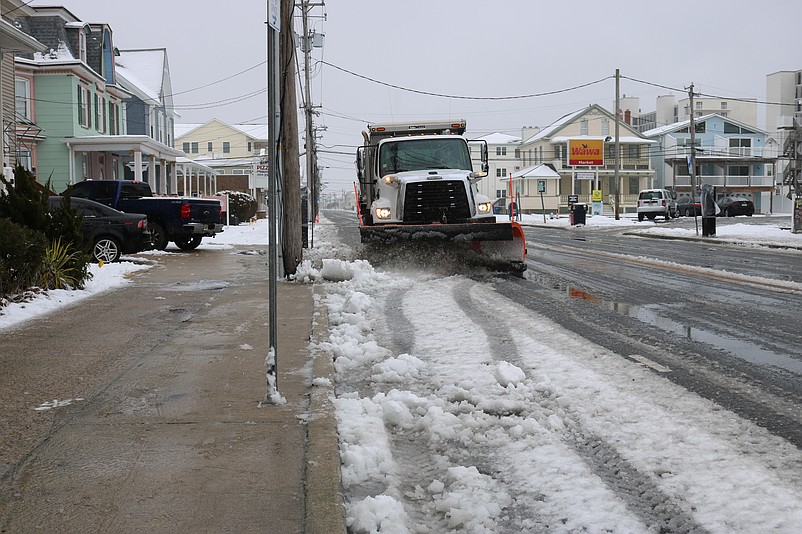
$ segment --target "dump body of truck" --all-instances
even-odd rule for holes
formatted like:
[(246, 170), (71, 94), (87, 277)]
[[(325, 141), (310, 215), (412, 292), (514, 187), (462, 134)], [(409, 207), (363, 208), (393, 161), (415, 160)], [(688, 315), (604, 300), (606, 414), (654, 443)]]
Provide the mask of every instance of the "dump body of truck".
[(522, 228), (516, 222), (497, 222), (492, 210), (492, 201), (479, 193), (475, 184), (488, 173), (487, 144), (483, 141), (477, 143), (481, 162), (481, 170), (473, 171), (469, 143), (463, 135), (465, 131), (465, 121), (373, 124), (363, 134), (365, 144), (357, 150), (358, 192), (358, 208), (362, 242), (381, 242), (430, 240), (465, 243), (477, 254), (486, 256), (495, 264), (517, 271), (525, 270), (526, 247)]

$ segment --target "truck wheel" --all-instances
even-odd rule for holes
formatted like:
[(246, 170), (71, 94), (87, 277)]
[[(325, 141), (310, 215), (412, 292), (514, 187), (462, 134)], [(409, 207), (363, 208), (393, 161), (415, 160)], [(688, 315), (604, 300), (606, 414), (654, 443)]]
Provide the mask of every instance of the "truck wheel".
[(192, 250), (196, 248), (200, 245), (203, 236), (194, 236), (187, 238), (178, 238), (174, 241), (178, 248), (182, 250)]
[(161, 224), (157, 223), (149, 223), (148, 227), (151, 234), (151, 241), (154, 249), (158, 250), (162, 250), (166, 249), (168, 243), (168, 239), (164, 228)]
[(99, 237), (94, 243), (92, 251), (92, 257), (95, 261), (107, 263), (115, 262), (119, 260), (121, 253), (120, 243), (116, 239), (109, 237)]

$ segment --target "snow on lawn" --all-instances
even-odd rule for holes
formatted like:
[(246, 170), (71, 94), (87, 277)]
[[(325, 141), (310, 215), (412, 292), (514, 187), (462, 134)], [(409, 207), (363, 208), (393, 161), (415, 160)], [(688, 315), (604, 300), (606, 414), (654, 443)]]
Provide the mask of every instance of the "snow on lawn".
[[(649, 532), (662, 520), (670, 531), (749, 532), (797, 532), (802, 520), (802, 489), (795, 477), (802, 469), (802, 453), (784, 440), (665, 379), (638, 363), (636, 355), (619, 355), (597, 346), (497, 294), (492, 286), (458, 276), (438, 277), (424, 273), (375, 271), (366, 261), (318, 260), (322, 267), (303, 266), (306, 279), (325, 280), (330, 336), (326, 347), (335, 359), (338, 388), (336, 403), (348, 526), (353, 533), (400, 533), (454, 531), (477, 533), (517, 531), (584, 532)], [(504, 354), (494, 353), (484, 330), (486, 320), (509, 329)], [(596, 464), (614, 464), (626, 488), (604, 479), (605, 467)], [(392, 444), (399, 439), (415, 443), (416, 453), (399, 454)], [(322, 225), (317, 239), (337, 241)], [(655, 506), (630, 503), (628, 492)], [(466, 314), (465, 310), (489, 310), (477, 324), (476, 311)], [(400, 343), (405, 350), (397, 354), (388, 348)]]
[[(117, 288), (129, 282), (129, 275), (138, 271), (149, 269), (163, 254), (182, 253), (172, 242), (166, 251), (147, 251), (132, 255), (124, 255), (119, 262), (103, 264), (101, 268), (98, 264), (91, 264), (89, 268), (92, 278), (86, 282), (84, 290), (55, 290), (32, 294), (26, 301), (18, 303), (10, 303), (0, 308), (0, 330), (18, 325), (28, 320), (37, 318), (58, 308), (77, 304), (82, 300), (103, 292)], [(234, 245), (254, 245), (267, 244), (267, 222), (263, 220), (255, 223), (228, 227), (214, 238), (204, 238), (198, 250), (219, 250), (232, 249)]]
[[(792, 223), (790, 214), (782, 215), (754, 215), (748, 223), (733, 222), (738, 219), (717, 218), (716, 235), (703, 238), (713, 241), (722, 241), (749, 244), (796, 247), (802, 248), (802, 234), (793, 234), (790, 230)], [(607, 216), (588, 216), (584, 226), (573, 228), (598, 229), (617, 227), (632, 233), (679, 238), (701, 238), (701, 229), (702, 219), (698, 218), (699, 230), (697, 231), (692, 218), (681, 218), (674, 221), (686, 221), (691, 224), (690, 228), (665, 227), (662, 219), (656, 222), (647, 220), (638, 222), (634, 214), (624, 214), (617, 220)], [(568, 216), (564, 215), (558, 218), (545, 217), (545, 223), (542, 215), (523, 215), (520, 222), (524, 225), (540, 225), (571, 228)], [(502, 222), (510, 219), (497, 215), (497, 220)]]

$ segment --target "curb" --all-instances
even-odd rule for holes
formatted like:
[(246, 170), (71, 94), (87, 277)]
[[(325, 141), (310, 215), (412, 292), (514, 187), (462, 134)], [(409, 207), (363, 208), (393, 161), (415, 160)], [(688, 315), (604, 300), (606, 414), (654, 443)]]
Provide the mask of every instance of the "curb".
[(307, 425), (307, 451), (305, 499), (305, 525), (304, 532), (315, 534), (346, 534), (345, 510), (341, 482), (339, 447), (335, 410), (331, 401), (334, 397), (334, 370), (333, 361), (330, 354), (321, 348), (322, 344), (328, 341), (328, 317), (325, 305), (321, 305), (323, 291), (319, 285), (314, 285), (313, 304), (312, 333), (310, 343), (310, 353), (313, 367), (312, 379), (325, 378), (329, 381), (326, 385), (321, 381), (310, 386), (309, 405), (309, 417)]

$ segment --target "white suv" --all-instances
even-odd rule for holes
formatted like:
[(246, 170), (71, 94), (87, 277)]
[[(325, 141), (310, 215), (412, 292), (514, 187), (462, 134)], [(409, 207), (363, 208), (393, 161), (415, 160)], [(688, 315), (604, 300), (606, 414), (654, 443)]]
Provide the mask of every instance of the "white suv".
[(639, 191), (637, 210), (638, 221), (643, 221), (644, 217), (652, 220), (659, 215), (663, 216), (668, 220), (673, 217), (677, 217), (677, 197), (675, 192), (667, 189), (648, 189)]

